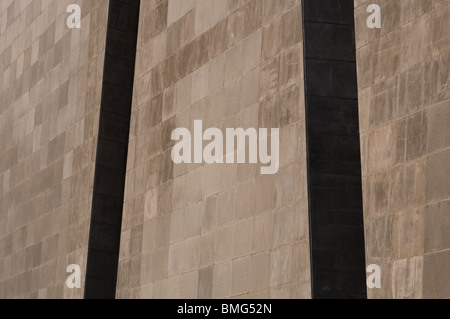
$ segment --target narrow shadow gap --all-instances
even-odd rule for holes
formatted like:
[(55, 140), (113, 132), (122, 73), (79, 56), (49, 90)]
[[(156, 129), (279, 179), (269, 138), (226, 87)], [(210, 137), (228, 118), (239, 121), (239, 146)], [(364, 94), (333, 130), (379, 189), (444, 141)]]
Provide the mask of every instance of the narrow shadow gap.
[(101, 101), (98, 138), (91, 217), (84, 295), (84, 299), (115, 299), (118, 265), (125, 182), (130, 123), (135, 66), (140, 0), (110, 0), (109, 5)]
[(367, 298), (366, 289), (365, 255), (361, 171), (356, 60), (356, 56), (353, 0), (303, 0), (304, 61), (308, 178), (311, 266), (312, 297), (317, 299), (332, 298)]

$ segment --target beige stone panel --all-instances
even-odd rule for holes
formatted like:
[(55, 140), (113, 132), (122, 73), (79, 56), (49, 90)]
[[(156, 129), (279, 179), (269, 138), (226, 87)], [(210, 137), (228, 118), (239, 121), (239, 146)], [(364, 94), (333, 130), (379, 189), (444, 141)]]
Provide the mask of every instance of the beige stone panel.
[(295, 83), (298, 83), (302, 77), (303, 71), (303, 63), (301, 63), (301, 56), (303, 49), (301, 44), (292, 47), (281, 53), (280, 58), (280, 63), (279, 86), (280, 90), (286, 88)]
[(170, 232), (171, 218), (170, 214), (159, 215), (155, 220), (155, 243), (157, 248), (167, 247), (169, 244), (170, 236)]
[[(215, 280), (215, 277), (212, 277), (215, 275), (214, 266), (208, 266), (210, 267), (203, 268), (199, 270), (198, 277), (198, 298), (201, 299), (211, 299), (213, 296), (213, 280)], [(214, 287), (215, 289), (215, 284)]]
[(232, 265), (232, 280), (231, 295), (237, 295), (248, 292), (249, 287), (250, 263), (251, 258), (249, 255), (245, 257), (233, 260)]
[(243, 51), (244, 67), (243, 72), (246, 73), (252, 70), (260, 64), (261, 56), (262, 32), (263, 31), (259, 30), (251, 35), (244, 39), (243, 46)]
[(225, 59), (223, 54), (221, 54), (209, 63), (209, 77), (208, 75), (209, 80), (209, 84), (208, 86), (209, 90), (209, 94), (213, 93), (224, 85), (225, 63)]
[(189, 239), (188, 239), (184, 242), (183, 253), (183, 272), (187, 272), (192, 271), (196, 269), (198, 269), (199, 261), (200, 237), (194, 237)]
[(202, 175), (203, 171), (201, 167), (197, 169), (189, 172), (187, 176), (187, 184), (186, 188), (187, 196), (187, 202), (189, 203), (193, 203), (198, 201), (202, 199), (202, 184), (198, 181), (202, 180)]
[(373, 54), (373, 70), (374, 84), (391, 77), (400, 70), (400, 61), (401, 39), (401, 33), (399, 29), (380, 38), (375, 44), (376, 51)]
[(424, 264), (424, 260), (422, 256), (406, 259), (402, 259), (394, 261), (392, 270), (393, 276), (393, 299), (418, 299), (422, 298), (422, 276)]
[(214, 258), (215, 262), (219, 262), (231, 258), (232, 254), (233, 246), (233, 233), (234, 229), (233, 225), (229, 225), (218, 228), (215, 232), (215, 239), (214, 252), (215, 250)]
[(299, 284), (294, 284), (291, 288), (291, 298), (294, 299), (311, 299), (311, 285), (308, 283), (303, 283)]
[(256, 254), (251, 256), (250, 265), (249, 283), (249, 287), (251, 291), (257, 291), (268, 288), (270, 284), (270, 252), (262, 252), (264, 253)]
[(393, 258), (398, 259), (423, 255), (424, 249), (424, 217), (423, 208), (413, 210), (409, 210), (399, 213), (394, 216), (392, 228), (393, 233), (392, 236), (392, 246)]
[(418, 63), (424, 62), (431, 54), (432, 35), (432, 15), (428, 14), (420, 17), (404, 27), (402, 31), (402, 44), (401, 57), (402, 69), (405, 70)]
[(280, 168), (284, 167), (292, 163), (296, 160), (296, 156), (299, 148), (298, 143), (298, 138), (299, 138), (297, 125), (291, 125), (281, 129), (280, 132), (280, 155)]
[(243, 5), (244, 15), (244, 37), (254, 32), (261, 27), (262, 19), (262, 7), (263, 1), (257, 0), (252, 0), (247, 2)]
[(180, 243), (173, 244), (169, 246), (169, 250), (168, 271), (168, 276), (170, 277), (178, 275), (182, 273), (183, 269), (183, 253), (184, 245), (181, 241)]
[(208, 69), (207, 65), (205, 65), (193, 73), (192, 90), (192, 98), (191, 102), (192, 104), (206, 97), (208, 93), (208, 87), (209, 83), (208, 78)]
[(270, 281), (271, 287), (276, 287), (282, 285), (287, 284), (291, 281), (292, 269), (292, 246), (288, 245), (284, 246), (278, 248), (271, 251), (271, 277)]
[(251, 250), (252, 240), (252, 231), (253, 223), (252, 219), (245, 219), (247, 220), (240, 221), (235, 224), (234, 227), (233, 253), (233, 257), (237, 257), (246, 255), (250, 254)]
[(194, 271), (183, 275), (183, 283), (182, 281), (183, 289), (183, 294), (182, 298), (185, 299), (193, 299), (197, 298), (198, 290), (199, 273), (198, 271)]
[(217, 193), (218, 191), (219, 184), (220, 180), (220, 175), (219, 164), (208, 164), (210, 165), (206, 165), (203, 169), (203, 181), (202, 198), (206, 198), (213, 194)]
[(153, 282), (152, 273), (152, 255), (150, 254), (146, 254), (141, 256), (141, 267), (140, 272), (141, 270), (140, 277), (140, 285), (143, 286), (147, 284), (149, 284)]
[(304, 241), (294, 244), (293, 248), (292, 259), (293, 264), (292, 265), (292, 282), (309, 282), (311, 274), (310, 270), (309, 251), (309, 244), (305, 239)]
[(252, 182), (249, 182), (244, 184), (239, 185), (236, 189), (235, 198), (235, 204), (234, 209), (235, 219), (239, 220), (251, 216), (254, 209), (254, 200), (254, 195), (256, 191), (255, 186)]
[(195, 33), (196, 37), (206, 31), (213, 26), (219, 21), (224, 18), (225, 18), (228, 13), (228, 6), (229, 1), (225, 0), (198, 0), (196, 4), (196, 10)]
[[(141, 286), (140, 291), (140, 298), (143, 299), (152, 299), (153, 295), (153, 284), (151, 284), (147, 285)], [(117, 298), (120, 299), (122, 298)]]
[(446, 201), (440, 202), (426, 207), (425, 212), (425, 240), (424, 244), (426, 253), (435, 252), (441, 250), (448, 249), (450, 246), (450, 236), (448, 236), (448, 232), (450, 220), (449, 207), (450, 202), (448, 200)]
[[(264, 62), (272, 57), (277, 55), (281, 48), (281, 17), (275, 17), (269, 25), (265, 25), (262, 29), (262, 49), (261, 58), (262, 62)], [(280, 3), (278, 2), (274, 2), (270, 1), (269, 3)]]
[(235, 80), (242, 75), (243, 70), (244, 52), (244, 46), (242, 41), (225, 52), (225, 85)]
[(369, 171), (370, 173), (379, 171), (388, 167), (393, 163), (395, 154), (394, 141), (396, 140), (397, 128), (395, 124), (389, 124), (372, 131), (369, 137)]
[(294, 217), (294, 211), (293, 207), (289, 206), (283, 206), (276, 212), (274, 216), (273, 235), (273, 243), (274, 247), (276, 247), (291, 243), (293, 241), (294, 233)]
[(274, 213), (270, 211), (259, 215), (254, 218), (253, 234), (252, 243), (252, 252), (257, 252), (266, 250), (272, 248), (273, 229), (274, 219)]
[(205, 200), (202, 205), (201, 218), (201, 233), (203, 234), (211, 231), (216, 226), (217, 222), (218, 206), (217, 199), (218, 195), (213, 195)]
[(449, 146), (450, 136), (450, 129), (447, 124), (450, 120), (450, 101), (447, 100), (427, 110), (427, 114), (426, 118), (428, 123), (427, 124), (427, 152), (433, 152), (445, 148)]
[(172, 277), (167, 280), (167, 298), (170, 299), (180, 299), (182, 298), (183, 288), (183, 278), (182, 276), (178, 276), (176, 277)]
[(408, 118), (407, 123), (407, 128), (406, 137), (407, 141), (406, 152), (406, 159), (407, 161), (415, 159), (420, 156), (424, 155), (426, 149), (427, 139), (427, 122), (426, 113), (422, 112), (415, 114)]
[(434, 54), (448, 50), (450, 46), (450, 36), (447, 31), (450, 27), (450, 5), (447, 4), (436, 10), (435, 20), (433, 22), (433, 52)]
[(450, 180), (449, 171), (447, 168), (450, 161), (450, 151), (443, 151), (443, 152), (435, 154), (431, 156), (427, 159), (427, 179), (426, 194), (427, 202), (431, 202), (437, 200), (445, 199), (450, 197)]
[(397, 76), (394, 76), (384, 81), (383, 81), (376, 85), (372, 86), (370, 93), (366, 93), (366, 97), (370, 97), (370, 101), (361, 101), (361, 103), (368, 103), (367, 106), (370, 106), (369, 121), (370, 128), (372, 128), (383, 125), (397, 117), (398, 109), (399, 80)]
[(371, 264), (375, 263), (378, 264), (390, 261), (392, 254), (392, 233), (393, 215), (373, 219), (365, 220), (365, 227), (366, 249), (366, 259), (370, 265)]
[[(184, 240), (185, 236), (184, 237), (185, 231), (185, 209), (180, 209), (182, 210), (175, 211), (171, 214), (170, 235), (170, 244)], [(146, 231), (145, 228), (144, 231)]]
[(264, 98), (273, 94), (277, 91), (279, 82), (279, 69), (280, 65), (278, 56), (269, 60), (264, 64), (261, 65), (260, 84), (261, 95), (260, 96), (260, 100), (263, 100)]
[(196, 0), (171, 0), (169, 1), (168, 2), (168, 10), (167, 25), (169, 26), (174, 22), (178, 20), (191, 10), (195, 8), (196, 2)]
[(201, 268), (203, 267), (212, 265), (214, 261), (214, 233), (212, 232), (208, 232), (210, 233), (205, 234), (200, 237), (200, 248), (199, 265)]
[(215, 265), (214, 270), (214, 277), (212, 285), (212, 297), (216, 299), (221, 298), (229, 297), (231, 293), (231, 289), (232, 267), (232, 262), (227, 262), (221, 264)]
[(424, 78), (425, 74), (424, 69), (424, 65), (420, 64), (413, 67), (409, 70), (401, 74), (399, 78), (399, 102), (398, 109), (399, 115), (407, 115), (419, 110), (423, 107), (422, 104), (424, 101), (425, 96), (424, 95)]
[(277, 176), (276, 194), (277, 198), (277, 205), (281, 205), (289, 203), (293, 201), (297, 184), (302, 184), (302, 180), (296, 179), (295, 169), (296, 167), (295, 165), (291, 165), (287, 167), (280, 170)]
[(153, 294), (152, 298), (155, 299), (162, 299), (167, 298), (167, 279), (162, 279), (164, 280), (160, 280), (153, 283)]
[(307, 172), (306, 165), (307, 165), (305, 160), (302, 160), (295, 164), (295, 170), (294, 175), (295, 173), (294, 190), (294, 197), (296, 200), (303, 201), (307, 201), (308, 192), (307, 187)]
[(158, 210), (157, 203), (158, 205), (158, 192), (157, 188), (154, 188), (146, 192), (144, 199), (145, 203), (144, 204), (144, 222), (145, 222), (156, 217)]
[(185, 209), (185, 237), (186, 239), (200, 235), (201, 230), (202, 226), (202, 206), (199, 202), (195, 204), (190, 206)]
[[(177, 82), (175, 92), (176, 97), (175, 98), (175, 108), (177, 112), (181, 111), (183, 109), (191, 104), (192, 92), (192, 75), (189, 75)], [(177, 116), (180, 114), (178, 112)], [(183, 126), (181, 127), (185, 127), (187, 126)], [(190, 121), (189, 119), (188, 124)]]
[(234, 220), (235, 216), (235, 191), (233, 188), (232, 190), (218, 194), (218, 198), (217, 225), (219, 226), (230, 223)]
[[(246, 108), (256, 103), (258, 103), (260, 91), (259, 85), (260, 73), (260, 68), (255, 68), (243, 76), (242, 81), (242, 101), (241, 107)], [(251, 119), (257, 119), (257, 116), (252, 116)], [(243, 127), (248, 127), (244, 121)], [(251, 127), (255, 127), (255, 125)]]

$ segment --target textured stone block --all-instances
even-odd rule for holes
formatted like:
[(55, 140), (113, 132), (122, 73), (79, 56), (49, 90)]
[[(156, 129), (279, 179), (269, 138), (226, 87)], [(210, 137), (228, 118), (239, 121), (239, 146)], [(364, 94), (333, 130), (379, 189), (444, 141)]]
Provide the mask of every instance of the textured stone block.
[(218, 199), (217, 223), (218, 226), (229, 223), (234, 220), (235, 216), (235, 190), (232, 190), (218, 194)]
[(198, 298), (207, 299), (211, 299), (213, 295), (213, 281), (214, 267), (210, 266), (199, 270), (198, 277)]
[(435, 154), (429, 157), (427, 161), (427, 176), (426, 197), (428, 202), (449, 198), (450, 194), (450, 177), (448, 171), (445, 167), (449, 163), (450, 159), (450, 151), (443, 151), (443, 152)]
[(409, 257), (418, 256), (423, 254), (424, 232), (424, 217), (423, 208), (413, 210), (413, 209), (396, 214), (394, 217), (392, 228), (392, 251), (394, 259), (401, 259)]
[(384, 169), (388, 167), (393, 164), (395, 153), (395, 147), (393, 147), (397, 134), (397, 128), (394, 124), (384, 126), (372, 131), (369, 140), (369, 172), (376, 172), (380, 170)]
[(449, 102), (447, 101), (439, 104), (435, 106), (428, 110), (426, 114), (427, 124), (427, 152), (433, 152), (445, 148), (449, 146), (450, 136), (450, 130), (447, 124), (450, 120), (450, 111)]
[(271, 280), (270, 278), (271, 286), (273, 287), (281, 285), (286, 284), (291, 280), (292, 262), (292, 247), (288, 245), (289, 246), (284, 246), (276, 249), (271, 252)]
[(232, 224), (228, 226), (224, 226), (219, 228), (215, 231), (215, 237), (214, 252), (215, 250), (214, 261), (219, 262), (231, 258), (233, 250), (233, 232), (234, 228)]
[(448, 270), (448, 265), (450, 262), (450, 254), (448, 250), (441, 252), (435, 253), (425, 256), (423, 260), (423, 298), (445, 299), (449, 294), (448, 288), (450, 284), (449, 283), (449, 278), (446, 274)]
[(449, 208), (449, 201), (444, 201), (426, 207), (425, 216), (425, 239), (424, 244), (425, 248), (425, 252), (433, 252), (447, 249), (450, 245), (448, 233), (449, 225), (450, 221)]
[(230, 296), (231, 292), (231, 287), (232, 265), (230, 261), (225, 263), (219, 264), (214, 266), (214, 278), (212, 283), (212, 297), (217, 299), (218, 298), (224, 298)]
[(217, 195), (216, 195), (209, 197), (203, 205), (200, 204), (198, 205), (203, 207), (197, 209), (202, 212), (201, 213), (201, 233), (205, 233), (210, 231), (216, 226), (217, 222), (218, 207), (217, 200)]
[(447, 3), (447, 5), (442, 7), (441, 9), (436, 12), (436, 19), (433, 24), (433, 30), (432, 34), (433, 44), (433, 49), (434, 53), (441, 52), (448, 49), (450, 44), (450, 37), (446, 31), (450, 26), (449, 22), (450, 18), (450, 7)]
[(270, 283), (270, 256), (268, 252), (266, 252), (256, 255), (252, 255), (250, 263), (250, 267), (249, 284), (251, 290), (256, 291), (263, 289), (268, 288)]
[(232, 265), (232, 279), (231, 294), (236, 295), (244, 293), (248, 291), (249, 287), (250, 263), (250, 256), (245, 257), (233, 260)]
[(233, 242), (233, 257), (237, 257), (245, 255), (250, 254), (251, 250), (252, 240), (252, 229), (253, 223), (251, 219), (247, 219), (236, 223), (234, 227)]

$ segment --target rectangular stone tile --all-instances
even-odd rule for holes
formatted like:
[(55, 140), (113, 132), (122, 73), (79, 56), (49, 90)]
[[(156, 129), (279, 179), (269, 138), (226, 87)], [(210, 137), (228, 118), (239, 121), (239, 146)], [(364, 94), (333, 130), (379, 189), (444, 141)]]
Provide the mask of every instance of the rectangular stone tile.
[(425, 212), (425, 239), (424, 243), (425, 247), (425, 251), (426, 253), (447, 249), (450, 247), (450, 236), (448, 236), (448, 231), (450, 223), (450, 213), (449, 215), (450, 201), (443, 201), (426, 207)]
[(450, 262), (450, 251), (446, 251), (438, 252), (425, 256), (423, 262), (423, 298), (428, 299), (432, 298), (435, 299), (446, 299), (449, 297), (450, 293), (449, 289), (450, 285), (449, 281), (450, 279), (447, 273)]
[(449, 170), (445, 168), (450, 161), (450, 151), (445, 151), (438, 153), (431, 156), (427, 159), (427, 179), (426, 194), (427, 202), (444, 199), (450, 197), (450, 181)]

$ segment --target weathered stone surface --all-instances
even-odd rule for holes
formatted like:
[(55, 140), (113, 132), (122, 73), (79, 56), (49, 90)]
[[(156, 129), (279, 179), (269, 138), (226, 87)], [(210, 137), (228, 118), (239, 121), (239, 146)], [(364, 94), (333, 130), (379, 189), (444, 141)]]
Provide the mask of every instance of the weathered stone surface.
[(450, 197), (448, 167), (450, 161), (448, 149), (448, 108), (449, 94), (448, 59), (450, 48), (447, 32), (441, 31), (448, 27), (449, 1), (381, 1), (382, 29), (370, 29), (365, 26), (367, 1), (355, 1), (356, 37), (361, 140), (363, 145), (362, 151), (363, 187), (367, 264), (377, 263), (382, 267), (382, 289), (367, 290), (370, 298), (424, 298), (449, 296), (449, 291), (443, 287), (448, 284), (436, 279), (446, 261), (446, 252), (449, 248), (448, 237), (442, 230), (447, 226), (445, 208)]
[[(66, 23), (66, 6), (59, 1), (45, 1), (17, 2), (5, 1), (0, 4), (1, 25), (0, 30), (0, 67), (2, 75), (0, 82), (0, 142), (2, 146), (0, 153), (0, 298), (83, 298), (85, 280), (82, 275), (82, 289), (68, 289), (65, 283), (67, 265), (80, 264), (82, 274), (86, 274), (86, 264), (97, 139), (99, 128), (99, 117), (108, 12), (108, 2), (84, 3), (81, 18), (82, 29), (68, 29)], [(124, 161), (124, 154), (115, 154), (115, 160), (108, 163), (110, 168)], [(110, 210), (118, 205), (110, 201)], [(101, 214), (100, 219), (107, 220), (108, 216)], [(124, 95), (131, 96), (130, 91), (125, 91)], [(106, 152), (114, 150), (107, 147)]]
[[(141, 272), (141, 282), (136, 286), (147, 296), (206, 298), (223, 298), (235, 296), (269, 296), (272, 288), (277, 287), (273, 295), (306, 296), (310, 284), (307, 245), (307, 191), (303, 83), (302, 13), (300, 0), (264, 1), (234, 1), (212, 0), (190, 1), (167, 0), (163, 1), (142, 1), (140, 17), (145, 30), (139, 37), (137, 63), (144, 66), (145, 70), (136, 69), (135, 86), (138, 91), (131, 116), (130, 151), (128, 157), (123, 236), (124, 241), (120, 265), (126, 266), (125, 260), (131, 258), (126, 240), (129, 236), (129, 223), (138, 219), (134, 212), (139, 204), (143, 206), (143, 220), (142, 255), (151, 256), (151, 270), (146, 260)], [(203, 120), (203, 129), (218, 127), (224, 132), (226, 128), (280, 128), (280, 170), (274, 175), (260, 175), (260, 164), (172, 164), (170, 157), (171, 146), (170, 133), (175, 128), (183, 127), (192, 130), (194, 120)], [(117, 288), (117, 295), (128, 296), (133, 292), (128, 283)], [(129, 281), (131, 268), (119, 270), (120, 283)], [(301, 269), (292, 269), (294, 263)], [(141, 83), (146, 76), (146, 84)], [(192, 282), (193, 287), (185, 286)]]

